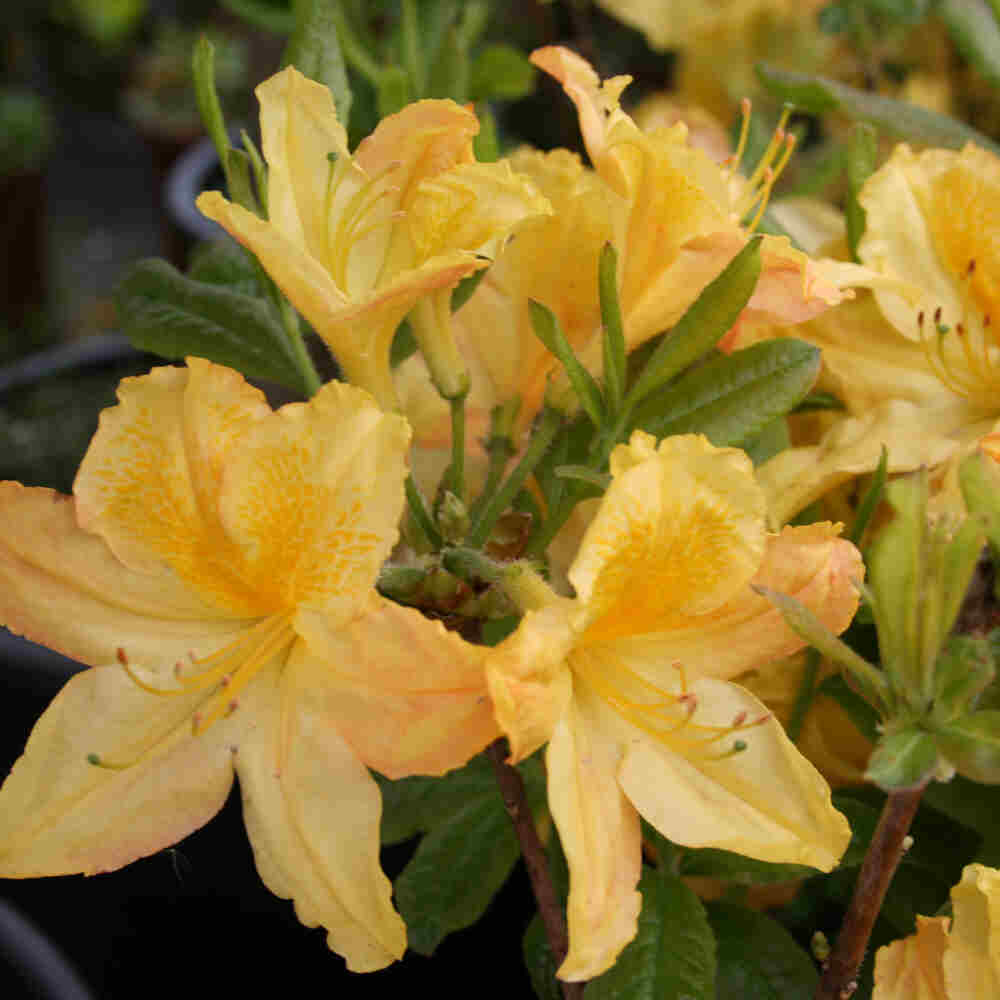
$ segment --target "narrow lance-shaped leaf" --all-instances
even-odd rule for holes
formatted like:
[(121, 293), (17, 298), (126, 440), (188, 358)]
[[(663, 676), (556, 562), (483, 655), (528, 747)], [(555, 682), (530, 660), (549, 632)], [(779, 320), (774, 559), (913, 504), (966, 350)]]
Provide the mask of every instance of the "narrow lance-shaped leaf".
[(164, 260), (148, 258), (133, 265), (115, 291), (115, 303), (123, 330), (135, 346), (171, 359), (194, 355), (231, 367), (247, 376), (273, 380), (308, 395), (308, 382), (300, 371), (285, 333), (265, 301), (222, 287), (185, 278)]
[(604, 401), (599, 386), (593, 377), (583, 366), (577, 358), (563, 332), (556, 316), (546, 307), (540, 303), (529, 300), (530, 316), (535, 334), (543, 344), (562, 364), (582, 407), (596, 428), (602, 426), (605, 410)]
[(970, 63), (994, 86), (1000, 85), (1000, 28), (995, 11), (991, 9), (985, 0), (938, 0), (935, 11), (948, 28), (956, 47), (964, 58)]
[(201, 36), (195, 45), (192, 56), (192, 70), (196, 101), (203, 124), (212, 141), (224, 170), (228, 170), (226, 155), (230, 145), (223, 114), (215, 86), (214, 59), (214, 46), (205, 36)]
[(352, 98), (338, 32), (339, 0), (294, 0), (295, 26), (283, 55), (282, 66), (292, 65), (304, 75), (328, 87), (333, 96), (338, 118), (346, 128), (349, 118)]
[(895, 135), (929, 145), (957, 149), (971, 142), (1000, 155), (1000, 146), (978, 131), (959, 121), (914, 105), (862, 91), (823, 77), (791, 71), (767, 64), (757, 64), (757, 74), (767, 89), (778, 98), (806, 111), (823, 114), (839, 109), (878, 126)]
[(739, 252), (727, 266), (703, 291), (659, 345), (639, 375), (628, 394), (627, 406), (634, 406), (659, 387), (707, 353), (734, 324), (752, 295), (760, 273), (760, 238), (754, 238)]
[(846, 165), (847, 185), (847, 199), (845, 210), (848, 246), (852, 259), (859, 262), (857, 251), (859, 242), (865, 231), (866, 225), (866, 213), (859, 200), (859, 194), (866, 180), (876, 170), (878, 151), (877, 131), (867, 123), (859, 122), (854, 125), (848, 140)]
[(695, 893), (677, 876), (666, 871), (646, 868), (638, 886), (643, 898), (636, 936), (625, 948), (609, 970), (589, 983), (586, 990), (587, 1000), (646, 1000), (653, 997), (664, 1000), (715, 1000), (716, 948), (715, 939), (703, 905)]
[(861, 541), (874, 513), (882, 499), (887, 479), (888, 458), (886, 446), (882, 445), (879, 462), (872, 479), (858, 506), (856, 515), (850, 530), (847, 534), (847, 539), (857, 546)]
[(716, 446), (736, 446), (759, 435), (769, 423), (788, 412), (806, 395), (818, 376), (821, 360), (819, 349), (804, 342), (785, 338), (760, 343), (728, 355), (719, 355), (682, 376), (669, 386), (669, 391), (648, 398), (633, 414), (631, 424), (659, 437), (683, 433), (704, 433)]
[(602, 251), (599, 263), (598, 276), (599, 294), (603, 327), (603, 354), (605, 390), (609, 415), (614, 415), (618, 413), (624, 394), (626, 370), (626, 346), (617, 285), (618, 255), (612, 244), (606, 243)]
[(782, 613), (788, 626), (831, 661), (846, 669), (862, 690), (869, 702), (884, 716), (889, 697), (888, 686), (884, 677), (870, 664), (831, 632), (813, 612), (791, 596), (760, 585), (751, 584), (754, 590), (772, 602)]

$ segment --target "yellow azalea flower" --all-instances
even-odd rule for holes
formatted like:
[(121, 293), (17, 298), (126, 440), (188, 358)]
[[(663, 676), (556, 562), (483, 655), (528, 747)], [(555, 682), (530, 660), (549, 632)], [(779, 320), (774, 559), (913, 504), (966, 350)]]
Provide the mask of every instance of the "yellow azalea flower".
[[(538, 411), (549, 379), (560, 365), (533, 334), (528, 300), (540, 301), (555, 313), (570, 344), (591, 372), (598, 374), (604, 361), (596, 269), (603, 245), (610, 240), (620, 253), (618, 282), (626, 347), (630, 351), (671, 327), (746, 242), (751, 231), (740, 220), (762, 208), (781, 160), (790, 150), (784, 138), (778, 136), (751, 177), (744, 180), (733, 167), (722, 166), (690, 142), (685, 124), (643, 132), (620, 107), (619, 98), (630, 77), (617, 77), (602, 84), (588, 62), (563, 47), (537, 49), (531, 60), (559, 80), (577, 107), (581, 131), (594, 169), (584, 167), (577, 156), (563, 149), (548, 153), (521, 151), (508, 160), (515, 173), (529, 177), (553, 207), (553, 214), (525, 224), (454, 318), (457, 343), (468, 361), (471, 384), (467, 410), (474, 427), (487, 430), (491, 408), (519, 395), (521, 402), (518, 430), (527, 427)], [(861, 270), (851, 265), (813, 261), (781, 237), (764, 236), (761, 279), (743, 315), (792, 324), (816, 315), (853, 293), (843, 287), (854, 282)], [(418, 444), (445, 453), (448, 411), (432, 399), (423, 363), (413, 358), (400, 373), (405, 412), (413, 419)]]
[(742, 451), (715, 448), (702, 436), (669, 437), (661, 443), (639, 431), (610, 457), (613, 480), (568, 572), (576, 598), (559, 597), (538, 579), (524, 574), (511, 584), (513, 595), (528, 611), (516, 631), (488, 655), (487, 674), (499, 721), (517, 761), (547, 741), (548, 802), (570, 865), (569, 952), (558, 974), (566, 980), (588, 979), (608, 968), (636, 931), (640, 861), (640, 814), (672, 841), (695, 847), (714, 846), (773, 862), (797, 862), (830, 871), (851, 836), (847, 822), (831, 805), (829, 788), (760, 701), (729, 679), (803, 646), (776, 611), (748, 585), (753, 581), (794, 594), (838, 633), (850, 622), (858, 600), (850, 580), (863, 574), (859, 553), (829, 524), (787, 529), (778, 536), (765, 533), (764, 496)]
[(336, 356), (349, 380), (371, 391), (386, 409), (397, 405), (389, 363), (389, 346), (401, 319), (423, 302), (413, 324), (442, 392), (457, 395), (464, 389), (464, 374), (448, 328), (450, 292), (458, 280), (485, 266), (497, 245), (524, 218), (549, 211), (544, 199), (506, 164), (474, 163), (472, 140), (480, 127), (473, 111), (446, 100), (422, 100), (383, 120), (351, 155), (329, 90), (288, 67), (258, 86), (263, 152), (268, 164), (268, 219), (263, 220), (213, 191), (200, 195), (197, 207), (250, 249), (296, 308), (309, 320)]
[(259, 392), (230, 370), (192, 357), (185, 368), (164, 367), (121, 383), (118, 405), (104, 412), (69, 498), (10, 482), (0, 484), (0, 620), (13, 630), (94, 666), (72, 678), (41, 717), (0, 792), (0, 877), (25, 877), (111, 870), (162, 849), (199, 827), (219, 810), (238, 774), (247, 828), (260, 876), (275, 894), (293, 899), (302, 923), (326, 927), (330, 946), (356, 971), (375, 970), (402, 956), (406, 931), (390, 900), (391, 886), (379, 867), (380, 794), (366, 764), (393, 778), (416, 772), (438, 774), (461, 764), (494, 737), (480, 651), (414, 611), (383, 600), (372, 587), (379, 567), (397, 538), (409, 429), (401, 416), (384, 414), (365, 391), (333, 382), (309, 401), (272, 412)]
[(824, 373), (820, 383), (843, 399), (847, 413), (820, 439), (778, 455), (759, 470), (779, 519), (787, 518), (836, 486), (875, 468), (883, 442), (888, 448), (890, 472), (903, 472), (925, 464), (935, 471), (939, 508), (959, 505), (955, 474), (958, 461), (984, 437), (1000, 429), (1000, 347), (991, 318), (1000, 306), (1000, 253), (996, 250), (1000, 224), (1000, 158), (971, 145), (959, 152), (933, 148), (917, 155), (902, 144), (866, 183), (859, 199), (867, 212), (867, 228), (858, 250), (864, 264), (881, 279), (855, 300), (796, 328), (793, 333), (823, 349)]
[(876, 953), (874, 1000), (981, 1000), (1000, 996), (1000, 870), (972, 863), (964, 869), (961, 882), (953, 887), (951, 894), (953, 913), (949, 929), (949, 919), (917, 916), (917, 933), (882, 948)]

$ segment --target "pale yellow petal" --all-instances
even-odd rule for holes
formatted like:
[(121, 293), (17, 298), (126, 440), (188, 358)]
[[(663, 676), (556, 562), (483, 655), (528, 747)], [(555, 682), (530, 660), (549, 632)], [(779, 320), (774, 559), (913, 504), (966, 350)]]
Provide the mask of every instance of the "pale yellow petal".
[(487, 692), (484, 662), (486, 647), (472, 645), (414, 609), (403, 607), (373, 595), (367, 610), (348, 624), (332, 630), (321, 615), (300, 612), (296, 625), (305, 642), (296, 647), (296, 655), (310, 659), (311, 684), (300, 697), (316, 705), (321, 714), (334, 720), (338, 731), (362, 762), (393, 779), (415, 774), (440, 774), (462, 765), (500, 735)]
[(980, 864), (970, 864), (964, 869), (961, 881), (953, 887), (951, 895), (954, 917), (943, 961), (948, 1000), (978, 1000), (982, 998), (1000, 996), (1000, 871)]
[(87, 664), (113, 662), (120, 647), (132, 661), (149, 669), (172, 665), (192, 650), (201, 655), (229, 642), (243, 625), (206, 602), (173, 571), (164, 566), (150, 573), (129, 569), (114, 556), (102, 538), (79, 528), (74, 500), (46, 489), (30, 489), (13, 482), (0, 483), (0, 622), (15, 632)]
[(281, 234), (295, 245), (318, 259), (324, 259), (327, 242), (328, 209), (327, 200), (331, 171), (328, 154), (344, 159), (349, 156), (344, 128), (338, 121), (332, 96), (328, 88), (302, 75), (291, 65), (259, 85), (255, 92), (260, 103), (262, 150), (268, 165), (268, 218)]
[[(666, 438), (649, 458), (649, 435), (634, 435), (630, 445), (619, 445), (612, 454), (611, 467), (614, 479), (593, 522), (588, 529), (568, 577), (587, 608), (590, 620), (585, 641), (594, 642), (664, 630), (679, 616), (701, 614), (725, 602), (753, 576), (764, 551), (764, 498), (754, 479), (749, 460), (740, 450), (715, 448), (703, 436), (685, 435)], [(635, 448), (640, 449), (640, 461), (635, 462)]]
[(289, 404), (256, 424), (244, 438), (226, 473), (220, 496), (220, 520), (241, 557), (242, 574), (261, 605), (273, 612), (290, 607), (323, 610), (338, 625), (352, 618), (367, 598), (379, 567), (395, 543), (404, 500), (405, 457), (410, 432), (403, 417), (382, 412), (366, 391), (331, 381), (308, 404)]
[(512, 761), (516, 762), (530, 755), (550, 738), (554, 728), (565, 712), (571, 691), (571, 681), (566, 659), (575, 640), (574, 613), (578, 614), (571, 601), (563, 599), (539, 610), (528, 611), (513, 634), (489, 652), (486, 661), (487, 682), (499, 725), (509, 741)]
[[(789, 627), (773, 604), (746, 585), (721, 606), (703, 615), (679, 616), (662, 632), (617, 639), (615, 648), (622, 655), (627, 648), (630, 660), (663, 663), (678, 661), (694, 676), (707, 676), (730, 680), (743, 673), (802, 648), (803, 639)], [(860, 599), (854, 583), (864, 578), (864, 566), (856, 546), (839, 537), (839, 527), (826, 522), (784, 528), (780, 534), (768, 536), (763, 558), (752, 582), (790, 595), (811, 610), (837, 635), (850, 624)]]
[(641, 841), (638, 814), (617, 786), (616, 773), (622, 756), (618, 744), (603, 731), (594, 713), (592, 699), (585, 693), (575, 696), (554, 730), (545, 756), (548, 775), (548, 801), (568, 863), (570, 878), (567, 918), (570, 950), (556, 975), (567, 981), (589, 980), (612, 966), (624, 946), (635, 936), (642, 896), (636, 890), (641, 868)]
[(942, 962), (947, 942), (949, 921), (947, 917), (927, 917), (918, 915), (916, 933), (877, 950), (875, 959), (873, 1000), (959, 1000), (946, 990), (942, 969)]
[(909, 471), (922, 465), (937, 466), (957, 450), (958, 443), (945, 435), (955, 426), (942, 418), (942, 414), (899, 400), (888, 400), (862, 416), (840, 419), (818, 445), (786, 449), (757, 469), (757, 478), (766, 493), (769, 515), (773, 524), (782, 525), (829, 490), (877, 468), (883, 444), (888, 450), (889, 473)]
[[(866, 230), (857, 250), (862, 262), (877, 270), (902, 278), (914, 287), (908, 296), (887, 290), (875, 292), (878, 303), (887, 319), (907, 338), (918, 341), (917, 313), (926, 307), (929, 314), (941, 306), (943, 322), (953, 324), (962, 318), (961, 301), (954, 278), (944, 266), (935, 243), (932, 216), (963, 211), (949, 201), (934, 199), (934, 182), (953, 166), (959, 154), (950, 150), (932, 149), (916, 155), (906, 144), (899, 144), (886, 163), (867, 180), (858, 198), (866, 213)], [(977, 218), (984, 205), (976, 207)]]
[(323, 925), (330, 948), (345, 957), (349, 970), (376, 971), (402, 956), (406, 943), (405, 927), (391, 904), (391, 885), (379, 865), (380, 794), (374, 780), (337, 731), (336, 720), (325, 713), (321, 704), (303, 695), (312, 682), (312, 662), (293, 653), (280, 682), (275, 674), (263, 675), (253, 687), (245, 710), (256, 720), (254, 728), (241, 743), (235, 760), (243, 802), (244, 816), (259, 874), (270, 890), (280, 897), (294, 899), (297, 917), (307, 926)]
[[(207, 822), (223, 806), (233, 779), (232, 746), (239, 742), (246, 719), (238, 713), (193, 738), (190, 714), (209, 696), (204, 690), (175, 697), (156, 696), (140, 689), (118, 665), (95, 667), (72, 677), (35, 725), (26, 747), (0, 790), (0, 876), (21, 877), (109, 871), (171, 845)], [(92, 753), (108, 764), (121, 766), (98, 766), (87, 761)]]
[[(696, 678), (686, 687), (698, 705), (689, 723), (659, 739), (606, 708), (601, 722), (616, 733), (626, 753), (618, 775), (621, 787), (643, 817), (670, 839), (686, 846), (720, 848), (770, 862), (797, 863), (828, 871), (834, 867), (850, 840), (850, 824), (831, 804), (830, 789), (816, 769), (798, 751), (763, 704), (739, 686), (710, 678)], [(727, 753), (737, 739), (747, 745), (741, 752)], [(722, 737), (708, 742), (715, 731)]]

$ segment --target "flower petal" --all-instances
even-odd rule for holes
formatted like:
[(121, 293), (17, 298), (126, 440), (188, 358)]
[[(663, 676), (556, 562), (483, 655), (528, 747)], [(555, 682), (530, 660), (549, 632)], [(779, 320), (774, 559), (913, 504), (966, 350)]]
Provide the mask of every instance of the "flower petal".
[(319, 713), (335, 720), (339, 732), (362, 762), (393, 779), (415, 774), (439, 775), (462, 765), (499, 735), (487, 692), (484, 668), (485, 648), (470, 644), (414, 609), (403, 607), (375, 595), (361, 616), (334, 630), (316, 613), (300, 613), (295, 625), (305, 640), (295, 652), (314, 661), (310, 667), (311, 684), (301, 697), (316, 705)]
[(4, 526), (0, 541), (0, 621), (14, 631), (87, 664), (114, 662), (118, 648), (125, 650), (130, 661), (151, 670), (171, 666), (192, 651), (201, 656), (229, 643), (244, 626), (206, 602), (174, 572), (161, 564), (157, 572), (139, 572), (122, 565), (99, 536), (82, 530), (78, 525), (74, 500), (47, 489), (32, 489), (13, 482), (0, 483), (0, 522)]
[[(208, 821), (222, 807), (231, 785), (233, 772), (230, 744), (238, 741), (243, 719), (237, 714), (193, 738), (190, 716), (207, 695), (203, 691), (167, 698), (142, 691), (119, 666), (99, 666), (73, 676), (36, 723), (26, 747), (0, 791), (0, 876), (21, 877), (109, 871), (173, 844)], [(108, 766), (89, 764), (88, 754), (97, 754)]]
[[(805, 642), (787, 624), (772, 603), (746, 586), (720, 607), (708, 613), (680, 619), (662, 633), (617, 640), (615, 650), (621, 653), (627, 644), (631, 659), (653, 663), (680, 661), (691, 674), (729, 680), (742, 673), (799, 650)], [(764, 556), (752, 582), (790, 595), (813, 611), (837, 635), (851, 623), (860, 598), (854, 584), (864, 578), (864, 566), (857, 548), (839, 536), (840, 528), (827, 522), (784, 528), (780, 534), (768, 536)]]
[(964, 869), (961, 881), (953, 888), (951, 894), (954, 918), (943, 961), (945, 980), (950, 1000), (967, 1000), (1000, 996), (1000, 871), (980, 864), (970, 864)]
[(945, 436), (961, 420), (954, 413), (950, 420), (940, 412), (918, 407), (906, 401), (889, 399), (860, 417), (851, 417), (838, 421), (817, 445), (786, 449), (756, 469), (757, 478), (766, 493), (769, 516), (773, 524), (783, 524), (825, 493), (857, 476), (874, 471), (878, 464), (883, 444), (888, 450), (888, 472), (893, 473), (910, 471), (922, 465), (935, 466), (944, 461), (957, 450), (959, 443)]
[(328, 221), (326, 200), (331, 170), (328, 154), (349, 158), (346, 134), (338, 119), (330, 90), (288, 66), (259, 85), (255, 92), (260, 103), (262, 150), (268, 165), (268, 218), (281, 234), (302, 250), (320, 260), (324, 259)]
[(294, 900), (297, 916), (307, 926), (324, 925), (331, 949), (344, 956), (352, 971), (373, 971), (401, 957), (406, 945), (405, 927), (391, 904), (391, 886), (379, 864), (380, 795), (377, 785), (337, 731), (336, 720), (325, 714), (320, 704), (304, 695), (313, 681), (312, 662), (293, 651), (280, 682), (274, 672), (261, 676), (248, 693), (245, 711), (255, 719), (255, 727), (242, 742), (235, 760), (243, 801), (244, 817), (260, 877), (275, 895)]
[(917, 915), (917, 932), (877, 950), (875, 960), (873, 1000), (956, 1000), (955, 996), (946, 990), (941, 965), (947, 942), (948, 917), (928, 917)]
[(331, 381), (307, 404), (289, 404), (253, 426), (227, 470), (219, 500), (221, 523), (240, 554), (242, 574), (259, 600), (272, 612), (293, 606), (322, 610), (340, 624), (353, 617), (367, 596), (379, 568), (397, 539), (397, 526), (404, 502), (402, 485), (410, 430), (401, 416), (383, 413), (366, 391)]
[(535, 751), (551, 737), (554, 728), (566, 710), (571, 691), (571, 679), (566, 659), (575, 640), (572, 601), (561, 599), (542, 609), (528, 611), (514, 632), (490, 652), (486, 660), (487, 680), (498, 723), (509, 741), (512, 762), (520, 761)]
[(569, 951), (556, 975), (567, 981), (589, 980), (609, 968), (636, 932), (641, 896), (636, 890), (641, 868), (641, 839), (638, 815), (617, 784), (616, 773), (622, 755), (618, 744), (600, 725), (592, 698), (584, 692), (575, 692), (566, 712), (556, 725), (546, 754), (549, 804), (569, 866), (570, 889), (567, 907)]
[(610, 457), (613, 481), (596, 516), (587, 531), (569, 575), (581, 601), (587, 606), (590, 617), (585, 642), (598, 642), (621, 636), (661, 631), (680, 616), (701, 614), (723, 603), (749, 581), (758, 566), (764, 549), (764, 497), (754, 479), (749, 459), (740, 450), (715, 448), (702, 436), (682, 435), (664, 439), (655, 453), (651, 453), (653, 438), (638, 431), (628, 445), (618, 445)]
[[(686, 690), (696, 698), (697, 708), (690, 722), (662, 741), (603, 706), (602, 723), (616, 733), (626, 752), (618, 777), (623, 790), (644, 818), (671, 840), (692, 847), (716, 847), (771, 862), (797, 863), (828, 871), (834, 867), (851, 839), (848, 821), (832, 807), (829, 787), (813, 766), (798, 751), (763, 704), (739, 686), (710, 678), (695, 678)], [(735, 732), (746, 746), (743, 751), (729, 754), (731, 739), (708, 742), (713, 730), (700, 727), (718, 727), (718, 733)], [(732, 729), (739, 719), (750, 728)]]

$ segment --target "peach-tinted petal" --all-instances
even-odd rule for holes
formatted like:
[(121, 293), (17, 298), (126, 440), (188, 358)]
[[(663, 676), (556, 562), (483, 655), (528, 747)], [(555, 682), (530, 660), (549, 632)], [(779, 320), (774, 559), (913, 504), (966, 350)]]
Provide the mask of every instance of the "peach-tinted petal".
[(298, 630), (305, 639), (294, 654), (311, 661), (307, 669), (311, 680), (300, 696), (316, 704), (323, 715), (334, 720), (339, 732), (362, 762), (393, 779), (415, 774), (440, 774), (462, 765), (500, 735), (487, 692), (484, 668), (485, 647), (473, 645), (417, 612), (373, 595), (366, 610), (349, 624), (333, 630), (321, 616), (310, 612), (299, 614)]
[(613, 481), (596, 516), (587, 531), (569, 575), (580, 599), (586, 604), (590, 619), (585, 642), (600, 642), (618, 636), (661, 631), (679, 616), (703, 613), (725, 601), (751, 578), (764, 551), (764, 501), (745, 454), (735, 449), (718, 449), (701, 436), (685, 435), (664, 439), (655, 453), (650, 454), (652, 438), (637, 431), (629, 445), (618, 445), (611, 457)]
[(272, 893), (295, 902), (296, 915), (307, 926), (323, 925), (331, 949), (344, 956), (351, 971), (374, 971), (401, 957), (406, 945), (405, 927), (391, 904), (391, 885), (379, 866), (380, 794), (374, 780), (337, 731), (335, 720), (324, 712), (324, 705), (303, 695), (312, 681), (311, 662), (293, 653), (283, 675), (267, 674), (253, 688), (246, 709), (258, 724), (242, 743), (235, 759), (243, 802), (244, 817), (259, 874)]
[(255, 614), (254, 600), (232, 568), (233, 552), (220, 532), (215, 510), (221, 472), (236, 443), (250, 427), (271, 413), (261, 394), (230, 369), (196, 359), (189, 368), (157, 367), (147, 375), (123, 380), (118, 389), (119, 405), (105, 409), (74, 483), (81, 526), (102, 536), (116, 556), (131, 569), (154, 574), (167, 565), (209, 605), (239, 618)]
[(942, 961), (947, 943), (949, 918), (945, 917), (927, 917), (918, 915), (916, 933), (877, 950), (875, 961), (873, 1000), (957, 1000), (946, 990), (942, 969)]
[(226, 473), (220, 496), (220, 521), (241, 556), (242, 574), (267, 612), (289, 607), (322, 609), (340, 624), (352, 617), (365, 599), (380, 566), (395, 543), (403, 501), (404, 461), (410, 430), (401, 416), (384, 413), (364, 390), (331, 381), (307, 404), (289, 404), (256, 424), (244, 438)]
[(943, 962), (949, 1000), (966, 1000), (1000, 996), (1000, 871), (980, 864), (970, 864), (964, 869), (961, 881), (953, 888), (951, 894), (954, 917)]
[(579, 612), (568, 599), (557, 599), (550, 606), (527, 612), (515, 632), (490, 652), (486, 661), (487, 680), (498, 723), (509, 741), (512, 761), (524, 759), (550, 738), (555, 726), (566, 710), (571, 691), (571, 680), (566, 658), (574, 641), (573, 618)]
[[(142, 691), (118, 665), (96, 667), (73, 676), (36, 723), (26, 747), (0, 790), (0, 875), (10, 878), (112, 870), (173, 844), (208, 821), (224, 804), (233, 775), (231, 744), (238, 743), (247, 720), (238, 714), (193, 738), (190, 715), (207, 696), (205, 690), (169, 698)], [(87, 761), (95, 753), (110, 766), (98, 766)]]
[(942, 415), (901, 400), (889, 399), (863, 416), (846, 418), (836, 423), (818, 445), (786, 449), (757, 469), (757, 477), (767, 496), (769, 516), (774, 524), (783, 524), (825, 493), (858, 476), (873, 471), (877, 467), (883, 444), (888, 450), (888, 469), (890, 473), (909, 471), (922, 465), (937, 466), (956, 451), (959, 443), (945, 436), (953, 424), (946, 422), (942, 426)]
[[(693, 847), (716, 847), (772, 862), (798, 863), (829, 871), (838, 861), (850, 838), (850, 824), (832, 807), (829, 787), (813, 766), (798, 751), (763, 704), (739, 686), (710, 678), (695, 678), (687, 688), (698, 704), (688, 724), (659, 739), (606, 708), (601, 722), (616, 734), (625, 751), (618, 778), (622, 788), (642, 816), (672, 841)], [(717, 727), (734, 735), (708, 742), (713, 730), (701, 727)], [(743, 751), (727, 754), (737, 737), (746, 745)], [(733, 731), (734, 723), (752, 723), (762, 718), (766, 721)]]
[(603, 731), (595, 714), (594, 699), (585, 692), (576, 692), (568, 709), (555, 728), (546, 754), (549, 805), (567, 858), (570, 876), (567, 916), (570, 945), (568, 953), (557, 975), (571, 981), (592, 979), (612, 965), (623, 947), (635, 936), (642, 896), (636, 890), (641, 868), (641, 842), (638, 815), (619, 788), (616, 775), (622, 753), (617, 743)]
[(101, 537), (82, 530), (77, 523), (75, 500), (46, 489), (30, 489), (13, 482), (0, 483), (0, 521), (5, 527), (0, 539), (0, 621), (12, 630), (87, 664), (114, 662), (119, 647), (126, 651), (130, 660), (149, 669), (164, 665), (169, 667), (193, 650), (199, 656), (229, 642), (243, 626), (201, 599), (176, 573), (164, 566), (151, 573), (130, 570), (116, 558)]
[[(803, 640), (787, 626), (779, 610), (746, 585), (724, 604), (705, 614), (676, 617), (666, 630), (616, 639), (616, 649), (636, 662), (663, 663), (679, 661), (693, 674), (730, 680), (742, 673), (802, 648)], [(843, 631), (854, 617), (859, 597), (854, 584), (865, 576), (860, 553), (851, 543), (839, 537), (839, 526), (818, 522), (807, 526), (785, 527), (780, 534), (768, 536), (763, 559), (751, 582), (792, 595), (816, 614), (836, 635)]]
[(313, 256), (322, 259), (326, 249), (327, 200), (331, 171), (328, 153), (344, 159), (349, 156), (344, 128), (338, 121), (332, 95), (328, 88), (305, 77), (290, 65), (260, 84), (255, 91), (260, 103), (262, 150), (268, 165), (268, 218), (283, 236)]

